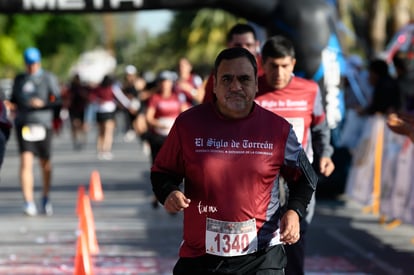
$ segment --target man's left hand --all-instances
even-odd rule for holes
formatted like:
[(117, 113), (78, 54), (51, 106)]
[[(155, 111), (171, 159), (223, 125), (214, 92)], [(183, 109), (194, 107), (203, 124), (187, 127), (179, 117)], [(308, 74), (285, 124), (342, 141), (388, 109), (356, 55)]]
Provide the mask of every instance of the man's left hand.
[(282, 216), (280, 226), (280, 241), (284, 243), (285, 244), (293, 244), (297, 242), (299, 240), (300, 236), (300, 230), (299, 215), (293, 210), (289, 210)]
[(331, 158), (327, 157), (322, 157), (320, 160), (319, 165), (320, 163), (320, 173), (325, 176), (327, 177), (331, 175), (335, 168), (335, 166)]

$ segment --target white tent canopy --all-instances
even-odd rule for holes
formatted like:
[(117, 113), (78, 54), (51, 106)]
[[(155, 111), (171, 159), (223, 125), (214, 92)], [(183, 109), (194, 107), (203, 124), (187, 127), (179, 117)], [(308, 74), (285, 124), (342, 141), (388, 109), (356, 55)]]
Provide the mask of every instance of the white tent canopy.
[(75, 64), (70, 71), (71, 75), (78, 74), (82, 82), (92, 85), (95, 85), (101, 82), (105, 75), (113, 73), (116, 67), (116, 60), (112, 54), (105, 50), (101, 49), (97, 49), (95, 50), (83, 53)]

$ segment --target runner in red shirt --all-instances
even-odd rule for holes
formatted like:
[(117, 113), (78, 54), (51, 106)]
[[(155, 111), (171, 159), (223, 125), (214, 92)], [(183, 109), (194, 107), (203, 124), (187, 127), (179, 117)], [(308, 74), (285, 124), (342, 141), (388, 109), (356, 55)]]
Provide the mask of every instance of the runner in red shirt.
[[(260, 46), (260, 42), (257, 38), (256, 33), (253, 27), (247, 24), (240, 23), (233, 26), (230, 30), (227, 35), (227, 48), (237, 47), (241, 47), (246, 49), (250, 51), (256, 58), (256, 62), (258, 66), (258, 76), (263, 74), (261, 63), (261, 58), (259, 52)], [(203, 100), (204, 103), (214, 101), (213, 84), (213, 72), (212, 72), (206, 82), (205, 87), (205, 94)]]
[(162, 71), (159, 75), (157, 81), (158, 90), (149, 98), (148, 106), (146, 112), (146, 117), (151, 133), (150, 142), (151, 148), (152, 162), (153, 162), (169, 132), (176, 118), (180, 113), (188, 108), (188, 105), (185, 100), (180, 100), (178, 94), (174, 92), (173, 88), (174, 78), (173, 72), (169, 71)]
[[(290, 40), (282, 36), (275, 36), (268, 39), (263, 46), (262, 52), (264, 75), (259, 77), (259, 91), (256, 97), (256, 102), (263, 107), (283, 117), (290, 122), (298, 138), (305, 150), (309, 159), (313, 161), (313, 153), (319, 161), (319, 171), (323, 176), (328, 176), (334, 171), (334, 165), (331, 159), (333, 149), (330, 143), (330, 131), (326, 122), (319, 87), (316, 82), (297, 77), (293, 75), (293, 71), (296, 61), (294, 47)], [(286, 246), (288, 260), (288, 264), (286, 270), (286, 274), (304, 274), (304, 260), (306, 229), (312, 218), (315, 205), (315, 200), (314, 196), (307, 210), (307, 217), (301, 221), (301, 238), (299, 242), (291, 246)]]
[[(195, 106), (178, 116), (151, 169), (151, 179), (154, 192), (167, 211), (173, 214), (184, 210), (184, 234), (180, 252), (180, 258), (174, 268), (174, 275), (190, 274), (284, 274), (286, 259), (282, 243), (293, 244), (299, 239), (299, 221), (314, 191), (317, 181), (317, 177), (290, 124), (284, 119), (255, 104), (254, 99), (257, 89), (257, 67), (254, 56), (246, 49), (237, 47), (224, 50), (216, 58), (214, 89), (217, 101)], [(279, 195), (278, 180), (280, 176), (288, 178), (291, 190), (287, 210), (283, 213), (278, 199)], [(184, 191), (179, 187), (184, 181)]]
[[(183, 111), (189, 107), (185, 99), (180, 99), (178, 94), (173, 91), (174, 75), (172, 71), (162, 71), (157, 78), (157, 90), (149, 99), (148, 106), (145, 115), (149, 130), (149, 141), (151, 153), (151, 161), (153, 163), (169, 132), (177, 116)], [(152, 202), (153, 208), (157, 208), (159, 204), (155, 196), (154, 195)]]
[(178, 78), (174, 84), (174, 91), (181, 96), (181, 94), (184, 95), (189, 105), (193, 106), (201, 103), (203, 99), (204, 95), (204, 91), (203, 80), (200, 75), (194, 73), (192, 65), (188, 59), (184, 57), (181, 57), (178, 63)]

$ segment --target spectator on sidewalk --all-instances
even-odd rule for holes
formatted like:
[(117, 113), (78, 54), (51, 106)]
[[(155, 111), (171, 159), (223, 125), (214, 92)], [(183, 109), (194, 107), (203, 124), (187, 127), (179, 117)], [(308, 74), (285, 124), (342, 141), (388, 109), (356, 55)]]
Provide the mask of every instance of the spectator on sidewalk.
[(405, 112), (414, 112), (414, 63), (413, 59), (406, 56), (401, 52), (397, 52), (393, 58), (393, 63), (396, 73), (396, 80), (400, 90), (401, 96), (401, 110)]
[(381, 114), (385, 115), (394, 112), (400, 111), (401, 105), (401, 94), (400, 89), (398, 83), (390, 74), (388, 64), (384, 60), (380, 59), (373, 59), (369, 64), (368, 71), (369, 69), (369, 81), (373, 88), (372, 95), (372, 100), (368, 106), (364, 109), (363, 109), (361, 113), (367, 115)]
[(392, 113), (388, 115), (387, 120), (387, 126), (394, 132), (401, 135), (404, 135), (410, 138), (410, 139), (414, 144), (414, 113), (409, 114), (407, 113), (402, 114), (402, 113), (398, 114), (396, 113)]
[(346, 149), (349, 154), (353, 154), (359, 143), (368, 117), (361, 115), (361, 111), (370, 104), (372, 96), (372, 86), (369, 82), (369, 73), (361, 57), (357, 55), (350, 55), (347, 60), (345, 75), (343, 79), (344, 87), (344, 95), (346, 111), (345, 119), (340, 138), (338, 142), (338, 146)]

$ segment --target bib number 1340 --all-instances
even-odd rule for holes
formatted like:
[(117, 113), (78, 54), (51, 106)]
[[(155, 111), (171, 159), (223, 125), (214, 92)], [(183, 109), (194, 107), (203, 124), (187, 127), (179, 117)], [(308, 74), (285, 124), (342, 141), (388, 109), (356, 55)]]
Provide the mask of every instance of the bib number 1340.
[(236, 256), (249, 254), (257, 251), (257, 239), (256, 226), (254, 220), (243, 222), (227, 222), (210, 219), (208, 217), (206, 235), (206, 252), (210, 254), (221, 256)]

